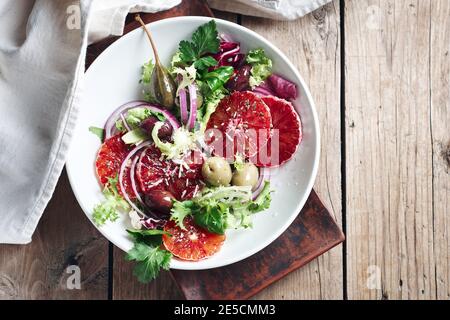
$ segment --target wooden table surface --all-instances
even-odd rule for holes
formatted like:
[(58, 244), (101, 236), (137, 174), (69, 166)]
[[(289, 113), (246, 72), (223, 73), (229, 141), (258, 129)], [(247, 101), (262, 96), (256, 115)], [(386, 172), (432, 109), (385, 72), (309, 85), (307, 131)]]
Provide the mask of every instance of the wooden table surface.
[[(218, 17), (237, 22), (263, 35), (284, 51), (296, 65), (309, 85), (316, 102), (321, 121), (322, 147), (321, 165), (315, 188), (347, 235), (345, 243), (263, 291), (255, 298), (294, 299), (450, 299), (450, 0), (336, 0), (323, 8), (296, 22), (280, 22), (216, 12)], [(0, 245), (0, 299), (70, 299), (168, 299), (181, 297), (170, 275), (166, 273), (149, 285), (141, 285), (132, 276), (132, 264), (123, 261), (123, 253), (109, 244), (88, 221), (76, 202), (64, 173), (61, 178), (54, 196), (41, 221), (31, 244), (24, 246)], [(81, 289), (68, 289), (66, 285), (70, 265), (79, 265), (81, 272)]]

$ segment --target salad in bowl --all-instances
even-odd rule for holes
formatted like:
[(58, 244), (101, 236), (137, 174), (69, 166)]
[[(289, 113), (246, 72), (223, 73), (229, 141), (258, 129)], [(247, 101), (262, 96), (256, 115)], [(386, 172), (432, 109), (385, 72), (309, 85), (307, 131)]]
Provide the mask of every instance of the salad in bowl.
[(137, 14), (136, 20), (140, 22), (148, 40), (148, 59), (141, 67), (140, 79), (136, 78), (135, 82), (140, 91), (135, 100), (124, 103), (111, 112), (103, 127), (90, 126), (89, 131), (100, 137), (101, 143), (94, 156), (95, 173), (103, 199), (90, 208), (90, 218), (100, 229), (117, 221), (127, 219), (126, 232), (133, 245), (127, 252), (126, 259), (136, 263), (134, 273), (140, 281), (147, 282), (157, 277), (161, 269), (168, 269), (173, 261), (200, 262), (216, 256), (227, 241), (227, 235), (234, 230), (245, 232), (252, 229), (254, 217), (265, 214), (271, 208), (272, 198), (278, 191), (272, 182), (272, 176), (293, 159), (302, 143), (302, 121), (293, 103), (299, 99), (299, 89), (296, 83), (283, 74), (274, 72), (274, 60), (261, 46), (243, 50), (240, 42), (234, 39), (232, 34), (221, 32), (213, 18), (199, 25), (189, 37), (179, 42), (168, 63), (163, 63), (149, 29)]

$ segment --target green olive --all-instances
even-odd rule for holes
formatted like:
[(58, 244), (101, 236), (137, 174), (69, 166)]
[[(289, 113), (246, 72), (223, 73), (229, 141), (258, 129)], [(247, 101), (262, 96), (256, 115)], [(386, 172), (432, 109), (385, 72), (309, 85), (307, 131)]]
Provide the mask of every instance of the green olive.
[(245, 163), (241, 169), (237, 170), (233, 173), (232, 180), (232, 184), (235, 186), (250, 186), (253, 188), (255, 188), (257, 184), (259, 176), (259, 172), (257, 167), (254, 164), (250, 163)]
[(203, 177), (210, 185), (218, 187), (219, 186), (227, 186), (230, 184), (232, 177), (232, 173), (230, 165), (227, 160), (221, 157), (211, 157), (205, 161), (202, 167), (202, 173)]

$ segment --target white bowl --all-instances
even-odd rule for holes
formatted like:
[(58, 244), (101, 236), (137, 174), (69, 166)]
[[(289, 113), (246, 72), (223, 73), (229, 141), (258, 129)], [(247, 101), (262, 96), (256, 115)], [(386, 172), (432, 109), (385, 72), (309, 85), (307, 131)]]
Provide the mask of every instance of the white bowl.
[[(294, 66), (281, 51), (261, 36), (246, 28), (224, 20), (216, 19), (219, 32), (228, 34), (236, 41), (240, 42), (243, 52), (257, 48), (263, 48), (274, 63), (274, 72), (282, 75), (299, 85), (300, 97), (293, 103), (301, 117), (303, 125), (303, 141), (294, 158), (275, 172), (272, 182), (273, 198), (270, 209), (254, 216), (254, 225), (252, 229), (227, 231), (227, 238), (220, 252), (208, 259), (197, 262), (190, 262), (173, 259), (171, 265), (174, 269), (197, 270), (221, 267), (244, 259), (260, 251), (276, 239), (289, 227), (304, 205), (312, 189), (318, 168), (320, 145), (318, 116), (309, 89)], [(94, 206), (104, 199), (95, 174), (94, 163), (97, 151), (100, 146), (100, 140), (87, 130), (91, 126), (103, 127), (108, 116), (119, 106), (126, 102), (142, 98), (139, 82), (141, 66), (152, 57), (151, 49), (143, 30), (139, 28), (129, 33), (114, 43), (99, 56), (86, 72), (84, 85), (85, 89), (79, 112), (77, 125), (67, 160), (67, 169), (70, 182), (76, 197), (86, 215), (90, 220)], [(212, 19), (205, 17), (178, 17), (154, 22), (149, 25), (163, 62), (168, 64), (180, 41), (189, 38), (197, 27)], [(128, 216), (124, 216), (114, 223), (109, 223), (97, 229), (109, 240), (124, 251), (131, 249), (132, 243), (125, 230), (130, 227)]]

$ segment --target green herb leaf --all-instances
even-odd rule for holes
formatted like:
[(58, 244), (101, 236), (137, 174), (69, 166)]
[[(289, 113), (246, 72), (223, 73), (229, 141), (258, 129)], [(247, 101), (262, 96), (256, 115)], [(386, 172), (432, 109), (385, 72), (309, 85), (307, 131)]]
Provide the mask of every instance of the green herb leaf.
[(229, 66), (223, 66), (203, 75), (201, 79), (205, 83), (207, 87), (209, 92), (207, 93), (212, 93), (218, 90), (224, 86), (224, 85), (230, 78), (233, 75), (234, 71), (233, 67)]
[(204, 55), (208, 53), (217, 53), (219, 49), (220, 42), (216, 25), (215, 21), (211, 19), (211, 21), (199, 27), (194, 33), (192, 37), (192, 42), (186, 41), (181, 41), (179, 45), (180, 56), (179, 57), (182, 63), (189, 65), (199, 59)]
[(160, 246), (162, 243), (162, 235), (167, 234), (169, 234), (168, 233), (162, 230), (154, 229), (146, 229), (140, 230), (128, 229), (127, 231), (134, 240), (135, 242), (144, 243), (150, 246)]
[(251, 63), (252, 67), (251, 74), (249, 82), (251, 87), (253, 88), (259, 85), (269, 77), (272, 73), (272, 60), (266, 56), (264, 49), (255, 49), (248, 52), (246, 60), (250, 65)]
[(133, 273), (138, 279), (141, 283), (147, 283), (156, 278), (159, 274), (161, 269), (168, 270), (170, 266), (172, 255), (169, 251), (140, 242), (135, 242), (134, 247), (128, 252), (126, 256), (126, 260), (131, 261), (135, 261), (137, 262), (134, 268)]
[(217, 53), (219, 49), (220, 43), (216, 24), (214, 20), (211, 21), (199, 27), (194, 33), (192, 37), (193, 42), (196, 46), (197, 51), (199, 56), (208, 53)]
[(118, 182), (118, 177), (114, 178), (115, 179), (110, 178), (103, 191), (104, 197), (105, 195), (105, 200), (99, 204), (94, 208), (92, 217), (94, 222), (97, 226), (102, 226), (108, 221), (114, 222), (119, 218), (119, 214), (118, 209), (129, 210), (129, 205), (122, 197), (118, 192), (117, 186)]
[(224, 234), (226, 227), (225, 217), (229, 212), (229, 207), (226, 205), (213, 200), (211, 202), (202, 208), (204, 209), (199, 211), (194, 214), (194, 222), (199, 226), (204, 228), (213, 233), (220, 234)]
[(195, 61), (194, 66), (200, 73), (208, 69), (208, 68), (217, 66), (218, 62), (214, 58), (210, 56), (205, 56), (207, 57), (203, 57)]
[(104, 129), (102, 128), (91, 126), (90, 128), (89, 126), (89, 131), (94, 134), (102, 141), (103, 141), (104, 137)]
[(181, 61), (186, 64), (189, 64), (196, 60), (198, 56), (195, 44), (185, 40), (184, 40), (179, 43), (179, 47), (180, 57)]

